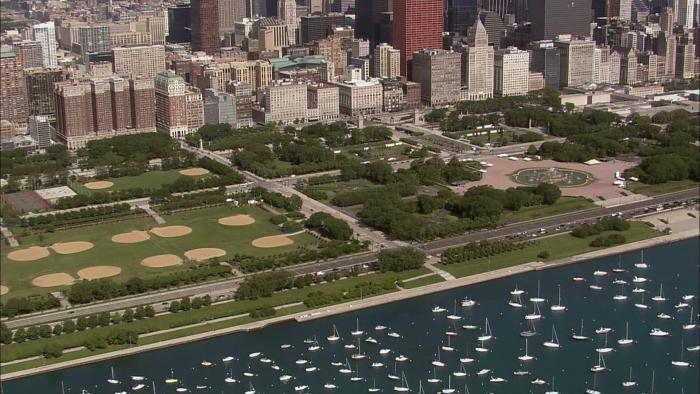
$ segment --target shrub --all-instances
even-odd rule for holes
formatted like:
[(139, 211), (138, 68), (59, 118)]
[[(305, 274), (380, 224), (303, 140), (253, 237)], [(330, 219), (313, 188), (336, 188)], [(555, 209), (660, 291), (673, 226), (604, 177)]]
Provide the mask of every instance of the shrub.
[(536, 256), (539, 258), (543, 259), (547, 259), (551, 256), (550, 255), (549, 251), (545, 250), (543, 251), (542, 251)]

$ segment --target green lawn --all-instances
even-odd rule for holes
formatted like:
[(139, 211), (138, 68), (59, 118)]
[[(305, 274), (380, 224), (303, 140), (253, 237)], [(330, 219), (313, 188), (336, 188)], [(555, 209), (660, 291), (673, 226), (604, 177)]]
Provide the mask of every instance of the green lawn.
[[(458, 277), (467, 276), (526, 263), (534, 261), (553, 260), (572, 256), (600, 249), (589, 245), (595, 237), (590, 237), (583, 239), (574, 237), (568, 233), (540, 239), (537, 244), (523, 249), (486, 258), (477, 259), (462, 263), (447, 265), (439, 264), (439, 267)], [(631, 222), (631, 229), (620, 233), (625, 236), (628, 243), (663, 235), (643, 222)], [(546, 250), (551, 254), (547, 260), (537, 257), (539, 253)], [(603, 235), (618, 232), (604, 232)]]
[[(137, 176), (129, 176), (114, 178), (108, 178), (103, 180), (114, 183), (114, 185), (108, 189), (94, 190), (90, 190), (82, 186), (83, 184), (94, 180), (89, 180), (82, 183), (72, 182), (70, 186), (74, 188), (76, 192), (83, 194), (89, 194), (96, 191), (113, 191), (137, 188), (159, 188), (164, 185), (171, 184), (184, 175), (181, 175), (177, 169), (163, 171), (159, 170), (149, 171)], [(215, 175), (208, 174), (200, 176), (194, 176), (190, 178), (199, 179)]]
[[(186, 269), (188, 263), (178, 266), (166, 268), (147, 268), (140, 265), (141, 260), (146, 257), (162, 254), (175, 254), (183, 257), (184, 252), (191, 249), (207, 247), (220, 248), (226, 250), (228, 256), (241, 254), (261, 256), (282, 253), (294, 250), (299, 246), (316, 244), (316, 239), (307, 233), (292, 236), (296, 244), (277, 248), (262, 249), (252, 246), (250, 241), (263, 236), (281, 234), (278, 227), (268, 222), (272, 214), (260, 208), (251, 206), (237, 208), (226, 206), (194, 210), (165, 216), (166, 225), (187, 225), (193, 230), (190, 234), (175, 238), (161, 238), (151, 234), (151, 238), (145, 242), (133, 244), (118, 244), (111, 241), (113, 235), (134, 230), (147, 230), (157, 225), (149, 218), (132, 219), (126, 221), (43, 234), (43, 236), (31, 236), (21, 239), (21, 247), (36, 245), (48, 246), (56, 242), (77, 241), (89, 241), (95, 245), (91, 250), (75, 254), (62, 255), (52, 252), (48, 257), (32, 262), (18, 262), (7, 259), (8, 248), (3, 248), (0, 267), (3, 285), (9, 286), (11, 290), (8, 296), (18, 296), (59, 290), (60, 287), (42, 289), (31, 285), (31, 281), (34, 277), (48, 273), (65, 272), (75, 277), (78, 270), (87, 266), (102, 265), (113, 265), (121, 267), (122, 271), (115, 279), (124, 280), (135, 276), (146, 277)], [(236, 227), (224, 226), (217, 223), (218, 218), (239, 214), (248, 214), (255, 218), (256, 222), (247, 226)]]
[(418, 279), (410, 281), (402, 282), (401, 285), (404, 289), (409, 289), (419, 287), (444, 281), (444, 280), (439, 274), (433, 274), (428, 276)]
[(646, 184), (639, 182), (634, 182), (630, 181), (627, 188), (635, 193), (650, 196), (652, 196), (680, 191), (698, 187), (698, 182), (691, 180), (683, 180), (681, 181), (670, 181), (665, 183), (650, 185), (652, 184)]
[(506, 221), (511, 222), (532, 220), (545, 217), (569, 213), (587, 209), (600, 208), (585, 198), (581, 197), (571, 197), (563, 196), (554, 205), (541, 205), (521, 208), (519, 211), (510, 213), (505, 217)]
[(379, 187), (380, 186), (366, 179), (355, 179), (347, 181), (340, 181), (308, 186), (307, 189), (326, 193), (327, 199), (321, 201), (328, 203), (337, 194), (351, 191), (362, 190)]

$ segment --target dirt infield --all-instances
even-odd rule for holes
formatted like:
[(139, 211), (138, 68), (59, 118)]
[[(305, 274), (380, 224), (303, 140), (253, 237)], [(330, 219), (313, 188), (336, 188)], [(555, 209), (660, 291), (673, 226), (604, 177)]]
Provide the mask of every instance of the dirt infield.
[(8, 293), (10, 289), (6, 286), (2, 285), (0, 285), (0, 295), (4, 295)]
[(178, 237), (186, 235), (191, 233), (192, 229), (187, 226), (176, 225), (174, 226), (156, 227), (151, 229), (150, 232), (160, 237), (167, 238)]
[(33, 246), (28, 248), (17, 250), (11, 252), (7, 255), (8, 259), (15, 261), (20, 261), (22, 262), (39, 260), (40, 259), (49, 256), (49, 249), (45, 247)]
[(84, 268), (78, 271), (77, 274), (80, 279), (90, 280), (102, 278), (109, 277), (117, 275), (121, 273), (121, 267), (102, 265), (104, 266), (95, 266)]
[(94, 182), (89, 182), (84, 184), (83, 186), (88, 189), (91, 190), (98, 190), (111, 188), (114, 185), (113, 182), (107, 181), (92, 181)]
[(117, 234), (111, 237), (111, 241), (116, 243), (127, 244), (139, 243), (150, 239), (150, 236), (147, 231), (134, 230), (130, 232)]
[(54, 273), (37, 277), (32, 280), (32, 284), (37, 287), (53, 287), (58, 286), (69, 285), (74, 282), (74, 278), (70, 275), (66, 273)]
[(50, 248), (57, 253), (62, 255), (82, 252), (93, 248), (95, 246), (91, 242), (83, 241), (75, 241), (71, 242), (65, 242), (52, 244)]
[(179, 256), (171, 254), (165, 254), (161, 255), (158, 255), (145, 258), (141, 261), (141, 265), (146, 267), (153, 268), (160, 268), (172, 266), (181, 265), (182, 264), (182, 260)]
[(178, 172), (182, 175), (187, 176), (200, 176), (205, 175), (210, 173), (210, 171), (204, 168), (198, 167), (193, 167), (195, 168), (190, 168), (181, 170)]
[(222, 225), (229, 226), (242, 226), (249, 225), (255, 223), (255, 219), (249, 215), (232, 215), (234, 216), (223, 217), (218, 219), (218, 223)]
[(198, 262), (207, 260), (212, 258), (219, 257), (226, 255), (226, 251), (222, 249), (216, 248), (199, 248), (186, 251), (184, 254), (189, 260), (196, 261)]
[(272, 248), (285, 246), (292, 245), (294, 241), (286, 236), (282, 235), (277, 235), (273, 236), (269, 236), (258, 238), (252, 241), (252, 245), (259, 248)]

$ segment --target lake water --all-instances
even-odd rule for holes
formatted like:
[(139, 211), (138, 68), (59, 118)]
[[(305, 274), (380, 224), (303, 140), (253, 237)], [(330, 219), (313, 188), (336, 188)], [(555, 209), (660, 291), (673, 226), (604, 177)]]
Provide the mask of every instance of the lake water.
[[(564, 393), (583, 393), (589, 387), (604, 393), (650, 393), (654, 370), (654, 393), (699, 393), (698, 368), (700, 352), (683, 350), (683, 360), (691, 363), (690, 367), (673, 367), (671, 361), (681, 360), (681, 349), (698, 345), (699, 329), (683, 330), (690, 318), (690, 308), (675, 309), (683, 295), (696, 295), (686, 303), (693, 305), (696, 323), (698, 308), (698, 239), (644, 250), (644, 260), (650, 265), (648, 269), (635, 268), (641, 253), (634, 252), (554, 269), (528, 273), (351, 313), (303, 323), (288, 322), (259, 331), (231, 335), (2, 383), (5, 394), (60, 393), (63, 381), (66, 393), (97, 393), (132, 392), (131, 374), (145, 376), (143, 392), (152, 394), (154, 382), (158, 393), (174, 393), (179, 386), (196, 393), (242, 393), (253, 386), (258, 393), (293, 393), (296, 386), (309, 385), (308, 393), (332, 392), (323, 388), (325, 383), (335, 384), (337, 393), (364, 393), (374, 384), (384, 392), (392, 392), (399, 383), (386, 377), (394, 372), (396, 355), (405, 355), (409, 360), (396, 363), (396, 375), (404, 374), (412, 392), (417, 392), (421, 380), (426, 393), (435, 393), (448, 386), (448, 376), (460, 369), (460, 357), (474, 358), (475, 362), (463, 365), (468, 376), (451, 378), (452, 388), (463, 394), (467, 383), (470, 393), (543, 393), (550, 390), (553, 377), (555, 390)], [(548, 300), (539, 304), (543, 318), (534, 322), (538, 334), (528, 339), (528, 353), (536, 359), (524, 363), (517, 358), (525, 353), (525, 339), (519, 334), (531, 326), (523, 317), (534, 309), (528, 299), (536, 295), (538, 280), (541, 285), (541, 297)], [(603, 326), (613, 328), (608, 335), (608, 346), (615, 350), (604, 354), (606, 372), (592, 373), (589, 368), (599, 363), (596, 348), (603, 346), (605, 336), (596, 334), (595, 329)], [(487, 316), (495, 338), (483, 343), (489, 352), (479, 354), (475, 349)], [(458, 332), (449, 342), (454, 351), (440, 351), (440, 359), (446, 366), (432, 370), (438, 347), (447, 345), (446, 330)], [(465, 308), (458, 304), (456, 313), (464, 318), (454, 322), (446, 317), (453, 312), (454, 302), (468, 296), (478, 302), (476, 306)], [(525, 291), (522, 310), (509, 306), (510, 293), (517, 286)], [(358, 349), (345, 349), (343, 345), (359, 343), (367, 358), (356, 362), (350, 358)], [(556, 328), (561, 348), (545, 348), (542, 343), (551, 339), (552, 325)], [(568, 308), (563, 312), (552, 312), (549, 307), (557, 302), (557, 285), (561, 286), (562, 304)], [(344, 376), (331, 362), (345, 362), (347, 358), (354, 373)], [(575, 342), (571, 337), (573, 331), (579, 331), (581, 318), (584, 322), (583, 332), (592, 340)], [(624, 390), (620, 382), (627, 380), (630, 366), (638, 385)], [(634, 344), (619, 346), (617, 340), (624, 337), (626, 321)], [(318, 338), (321, 350), (309, 351), (304, 339)], [(632, 293), (634, 287), (645, 288), (644, 303), (650, 307), (642, 310), (633, 305), (642, 302), (642, 293)], [(342, 338), (334, 344), (327, 340), (335, 324)], [(653, 327), (670, 332), (668, 337), (653, 337), (648, 334)], [(652, 301), (662, 283), (666, 302)], [(365, 335), (354, 337), (350, 334), (358, 320)], [(110, 366), (114, 369), (120, 384), (109, 384)], [(435, 304), (447, 308), (449, 312), (436, 314), (430, 310)], [(629, 297), (626, 301), (615, 301), (612, 297), (623, 292)], [(425, 380), (435, 375), (443, 382), (432, 385)], [(646, 277), (647, 283), (632, 283), (635, 275)], [(179, 384), (165, 384), (172, 371)], [(495, 376), (507, 379), (502, 383), (490, 383), (490, 378)], [(530, 376), (514, 376), (516, 370), (530, 371)], [(461, 325), (479, 325), (479, 330), (464, 330)], [(628, 285), (616, 285), (611, 282), (617, 278), (626, 280)], [(489, 368), (493, 373), (479, 376), (475, 372)], [(378, 340), (379, 344), (364, 342), (368, 335)], [(392, 349), (387, 356), (378, 355), (381, 348)], [(237, 360), (224, 363), (221, 358), (233, 355)], [(608, 271), (606, 276), (593, 276), (595, 270)], [(223, 380), (230, 374), (238, 383), (227, 383)], [(282, 375), (294, 376), (286, 383), (279, 382)], [(544, 385), (531, 384), (536, 377), (546, 381)], [(626, 272), (615, 273), (619, 260)], [(659, 312), (671, 315), (669, 319), (658, 319)], [(262, 352), (259, 358), (248, 358), (252, 352)], [(392, 338), (386, 334), (395, 331), (402, 338)], [(378, 324), (389, 327), (383, 331), (374, 330)], [(585, 282), (572, 281), (575, 276), (585, 277)], [(212, 362), (210, 367), (201, 366), (203, 359)], [(374, 362), (383, 362), (384, 367), (372, 368)], [(309, 366), (317, 366), (317, 372), (306, 372)], [(293, 345), (288, 350), (280, 349), (281, 344)], [(602, 286), (602, 290), (590, 289), (591, 284)], [(299, 359), (309, 360), (305, 365), (296, 364)], [(351, 382), (352, 375), (365, 379)], [(266, 356), (272, 363), (260, 362)], [(256, 376), (243, 376), (247, 370)]]

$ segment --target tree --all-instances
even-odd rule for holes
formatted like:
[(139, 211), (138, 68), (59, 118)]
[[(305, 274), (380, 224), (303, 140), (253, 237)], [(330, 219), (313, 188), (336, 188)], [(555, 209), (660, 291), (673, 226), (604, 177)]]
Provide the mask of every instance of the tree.
[(208, 306), (211, 305), (212, 301), (211, 295), (207, 294), (203, 297), (203, 304), (204, 306)]
[(536, 186), (533, 192), (541, 196), (544, 204), (552, 205), (559, 199), (561, 195), (561, 191), (558, 186), (553, 184), (547, 183), (541, 183)]
[(180, 311), (180, 303), (176, 300), (175, 300), (171, 302), (169, 306), (169, 312), (174, 313), (176, 313)]
[(93, 315), (89, 315), (87, 319), (87, 325), (90, 329), (94, 329), (98, 324), (98, 316), (95, 314), (91, 314)]
[(61, 335), (63, 331), (63, 325), (61, 324), (56, 324), (53, 326), (52, 333), (55, 336)]
[(57, 358), (62, 356), (63, 348), (61, 344), (56, 341), (54, 341), (47, 344), (43, 347), (42, 352), (43, 356), (48, 359), (51, 358)]
[(199, 297), (195, 297), (192, 301), (192, 309), (199, 309), (202, 307), (203, 303), (202, 299)]
[(122, 321), (129, 323), (133, 321), (134, 319), (134, 313), (133, 309), (129, 308), (127, 308), (122, 315)]
[(121, 323), (122, 319), (122, 315), (120, 313), (116, 312), (112, 314), (111, 313), (110, 320), (112, 325), (115, 325)]
[(142, 320), (145, 316), (145, 311), (143, 306), (139, 305), (140, 306), (137, 306), (135, 311), (134, 318), (137, 320)]
[(27, 339), (31, 340), (35, 340), (39, 338), (39, 330), (38, 326), (32, 326), (27, 329)]
[(148, 305), (144, 307), (145, 317), (150, 318), (154, 317), (155, 315), (155, 310), (152, 305)]
[(382, 272), (392, 271), (397, 272), (420, 268), (424, 264), (426, 256), (424, 251), (410, 247), (397, 248), (399, 249), (383, 250), (378, 253), (378, 260), (379, 266)]
[(66, 320), (63, 325), (63, 332), (66, 332), (64, 333), (69, 334), (75, 332), (76, 328), (76, 323), (72, 320)]
[(0, 323), (0, 343), (4, 344), (8, 344), (12, 343), (12, 332), (4, 323)]
[(534, 146), (536, 145), (530, 145), (527, 150), (526, 153), (526, 154), (530, 156), (534, 156), (538, 154), (538, 149)]
[(191, 301), (189, 297), (183, 297), (180, 301), (180, 309), (184, 311), (189, 311), (191, 308)]
[(27, 338), (27, 334), (25, 328), (21, 327), (16, 330), (15, 331), (13, 338), (14, 342), (19, 343), (20, 343), (24, 342)]
[(110, 324), (110, 322), (111, 318), (109, 312), (102, 312), (98, 314), (98, 325), (103, 327), (111, 325)]
[(52, 329), (48, 324), (44, 324), (44, 325), (39, 326), (39, 336), (42, 338), (47, 338), (51, 337), (52, 333)]

